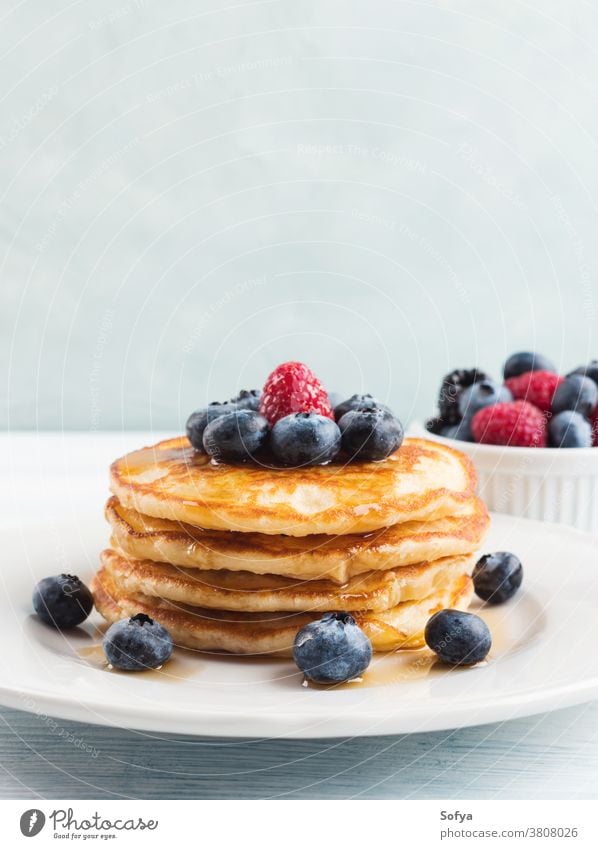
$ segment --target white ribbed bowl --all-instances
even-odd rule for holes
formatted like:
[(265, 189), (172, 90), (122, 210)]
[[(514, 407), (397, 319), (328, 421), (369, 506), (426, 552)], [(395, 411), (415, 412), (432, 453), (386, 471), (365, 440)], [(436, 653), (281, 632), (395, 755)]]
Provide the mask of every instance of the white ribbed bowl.
[(443, 438), (429, 433), (419, 422), (410, 427), (410, 435), (423, 436), (451, 446), (469, 456), (475, 464), (478, 475), (478, 491), (490, 510), (528, 518), (567, 524), (582, 530), (598, 532), (598, 448), (559, 449), (555, 448), (525, 448), (485, 445)]

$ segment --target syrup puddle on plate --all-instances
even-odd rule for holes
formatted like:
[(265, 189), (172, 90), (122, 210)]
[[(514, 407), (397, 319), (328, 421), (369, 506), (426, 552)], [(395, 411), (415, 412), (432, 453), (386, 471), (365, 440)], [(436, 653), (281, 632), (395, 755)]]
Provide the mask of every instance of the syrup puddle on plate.
[(433, 669), (438, 666), (443, 670), (447, 668), (438, 663), (434, 653), (426, 649), (409, 651), (396, 652), (389, 655), (380, 655), (376, 656), (362, 677), (340, 684), (317, 684), (304, 678), (302, 684), (305, 688), (319, 690), (346, 690), (367, 687), (380, 687), (391, 686), (411, 680), (427, 677)]
[(523, 623), (521, 619), (522, 613), (515, 608), (501, 607), (486, 607), (480, 602), (474, 601), (469, 611), (479, 615), (485, 620), (492, 634), (492, 646), (487, 659), (471, 666), (454, 667), (441, 662), (431, 650), (424, 648), (416, 650), (396, 651), (385, 655), (381, 654), (376, 655), (362, 677), (340, 684), (317, 684), (304, 678), (302, 682), (303, 687), (316, 690), (346, 690), (397, 685), (408, 681), (451, 674), (465, 674), (469, 671), (487, 667), (503, 658), (529, 647), (539, 627), (538, 622)]
[(157, 680), (163, 683), (176, 683), (184, 679), (188, 679), (196, 676), (202, 665), (196, 658), (188, 657), (197, 653), (191, 651), (176, 649), (170, 659), (163, 665), (155, 669), (132, 671), (120, 670), (108, 664), (101, 644), (82, 647), (76, 651), (77, 656), (83, 660), (89, 666), (112, 674), (138, 677), (144, 680)]
[[(291, 661), (284, 662), (278, 658), (226, 655), (216, 657), (190, 649), (176, 648), (170, 660), (159, 669), (130, 672), (114, 669), (107, 662), (100, 642), (74, 649), (78, 658), (88, 666), (117, 675), (127, 675), (144, 680), (154, 680), (170, 684), (197, 677), (210, 669), (211, 665), (226, 663), (263, 667), (266, 673), (265, 681), (277, 680), (285, 686), (300, 687), (317, 690), (347, 690), (359, 688), (388, 687), (426, 678), (435, 678), (450, 674), (462, 674), (491, 665), (510, 655), (529, 648), (543, 628), (543, 613), (536, 600), (528, 598), (521, 605), (489, 607), (476, 600), (471, 605), (470, 612), (477, 613), (487, 622), (492, 634), (492, 647), (487, 659), (475, 665), (456, 668), (441, 663), (433, 652), (426, 647), (415, 650), (396, 651), (388, 654), (376, 654), (369, 667), (361, 678), (341, 684), (316, 684), (301, 678)], [(96, 640), (103, 637), (104, 628), (98, 628), (92, 637)], [(276, 668), (275, 679), (270, 678), (268, 671), (274, 663)]]

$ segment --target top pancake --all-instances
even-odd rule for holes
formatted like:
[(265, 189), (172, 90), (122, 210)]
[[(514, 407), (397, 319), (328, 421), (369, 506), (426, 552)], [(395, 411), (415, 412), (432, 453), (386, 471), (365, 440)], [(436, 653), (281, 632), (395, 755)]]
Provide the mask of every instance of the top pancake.
[(185, 437), (177, 437), (128, 454), (111, 465), (110, 488), (124, 506), (153, 517), (170, 519), (209, 529), (300, 536), (326, 534), (364, 533), (401, 522), (440, 517), (458, 513), (472, 496), (476, 482), (473, 464), (463, 454), (442, 444), (423, 439), (407, 438), (397, 452), (381, 462), (335, 462), (325, 465), (286, 469), (247, 464), (232, 465), (215, 463), (206, 455), (194, 450)]

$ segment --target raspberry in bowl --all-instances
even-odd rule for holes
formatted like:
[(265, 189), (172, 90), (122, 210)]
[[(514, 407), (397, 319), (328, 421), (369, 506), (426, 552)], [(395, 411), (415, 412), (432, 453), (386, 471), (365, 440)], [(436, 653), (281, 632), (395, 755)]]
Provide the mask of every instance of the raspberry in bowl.
[[(583, 530), (598, 531), (598, 360), (562, 375), (548, 358), (533, 352), (518, 352), (509, 357), (504, 366), (502, 380), (496, 381), (480, 369), (456, 369), (443, 379), (440, 389), (437, 415), (426, 422), (425, 431), (433, 438), (456, 447), (472, 458), (478, 471), (480, 494), (491, 510), (537, 519), (568, 524)], [(425, 429), (415, 424), (414, 430), (421, 432)]]

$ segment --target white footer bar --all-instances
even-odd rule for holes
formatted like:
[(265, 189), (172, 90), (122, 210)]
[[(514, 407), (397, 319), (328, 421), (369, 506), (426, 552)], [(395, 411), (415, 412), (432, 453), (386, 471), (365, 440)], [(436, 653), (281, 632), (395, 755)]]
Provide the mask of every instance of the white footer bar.
[(179, 846), (245, 849), (254, 845), (264, 849), (305, 849), (333, 845), (345, 847), (408, 846), (412, 849), (435, 847), (572, 847), (598, 847), (598, 824), (595, 801), (393, 801), (321, 801), (317, 800), (279, 801), (108, 801), (78, 800), (72, 801), (0, 801), (0, 845), (6, 849), (23, 846), (37, 847), (65, 845), (67, 841), (81, 845), (156, 846), (166, 847)]

